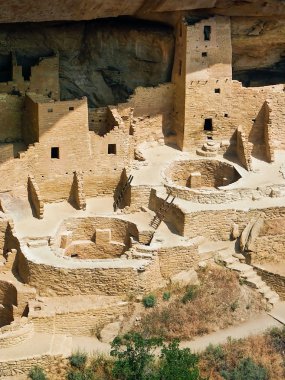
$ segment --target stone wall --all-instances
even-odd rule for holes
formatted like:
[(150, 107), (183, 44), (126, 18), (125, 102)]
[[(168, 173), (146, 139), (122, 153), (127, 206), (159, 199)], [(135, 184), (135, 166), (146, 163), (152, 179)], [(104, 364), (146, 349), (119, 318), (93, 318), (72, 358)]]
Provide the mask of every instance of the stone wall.
[(254, 268), (257, 272), (259, 276), (261, 276), (263, 281), (275, 291), (277, 292), (282, 300), (285, 300), (285, 275), (283, 275), (276, 273), (270, 271), (262, 267), (262, 265), (254, 264), (252, 264)]
[(78, 265), (73, 261), (73, 265), (68, 265), (68, 260), (72, 260), (67, 258), (66, 266), (53, 266), (33, 261), (28, 257), (28, 253), (25, 253), (26, 257), (19, 252), (18, 267), (19, 274), (23, 282), (35, 287), (41, 296), (51, 296), (60, 295), (58, 296), (95, 294), (100, 295), (123, 295), (127, 293), (132, 293), (137, 294), (149, 291), (158, 286), (160, 276), (158, 276), (159, 270), (159, 263), (155, 261), (148, 262), (144, 268), (139, 268), (126, 260), (120, 263), (116, 267), (116, 262), (102, 262), (101, 265), (92, 266), (91, 262), (84, 265)]
[(116, 320), (120, 316), (128, 312), (128, 302), (118, 302), (111, 305), (103, 305), (100, 307), (90, 305), (84, 309), (79, 307), (78, 310), (71, 310), (67, 308), (66, 310), (47, 310), (37, 311), (33, 310), (32, 305), (30, 305), (31, 309), (29, 316), (33, 323), (36, 332), (50, 333), (52, 331), (57, 334), (69, 334), (83, 336), (90, 336), (96, 334), (97, 330), (101, 327)]
[(46, 354), (44, 355), (37, 355), (33, 357), (15, 361), (16, 360), (0, 360), (0, 370), (1, 376), (14, 376), (26, 374), (27, 375), (32, 367), (39, 366), (45, 371), (49, 371), (49, 375), (53, 375), (58, 379), (55, 369), (68, 365), (68, 360), (62, 355), (58, 355)]
[(198, 172), (201, 174), (201, 187), (210, 187), (214, 188), (227, 185), (236, 181), (241, 177), (235, 168), (231, 165), (227, 163), (216, 160), (182, 160), (178, 161), (174, 161), (164, 172), (164, 176), (169, 179), (175, 184), (180, 186), (189, 187), (189, 178), (191, 173)]
[(0, 94), (0, 110), (1, 108), (0, 117), (0, 123), (1, 127), (0, 134), (0, 143), (9, 143), (21, 140), (22, 138), (22, 118), (23, 102), (23, 98), (14, 95)]
[(42, 219), (44, 214), (44, 204), (42, 200), (38, 186), (33, 176), (29, 176), (28, 179), (28, 198), (36, 218)]
[(134, 109), (132, 124), (131, 128), (134, 139), (136, 145), (146, 141), (155, 141), (167, 139), (172, 128), (173, 106), (173, 96), (174, 86), (170, 83), (169, 83), (155, 87), (151, 87), (145, 88), (141, 87), (137, 88), (134, 94), (130, 98), (128, 102), (119, 105), (118, 108), (119, 113), (124, 114), (126, 107)]

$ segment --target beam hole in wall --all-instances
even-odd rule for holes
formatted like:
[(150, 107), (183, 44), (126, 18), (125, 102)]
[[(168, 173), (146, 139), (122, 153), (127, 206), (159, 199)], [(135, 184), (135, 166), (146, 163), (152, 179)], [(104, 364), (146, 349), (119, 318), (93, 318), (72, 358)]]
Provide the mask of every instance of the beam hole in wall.
[(59, 147), (52, 147), (51, 150), (51, 158), (54, 159), (59, 159)]
[(207, 52), (202, 52), (202, 57), (207, 57)]
[(220, 93), (221, 92), (220, 88), (217, 88), (213, 91), (216, 93)]
[(73, 111), (74, 109), (74, 107), (72, 105), (70, 108), (69, 106), (69, 111)]
[(211, 37), (211, 27), (212, 26), (206, 25), (204, 27), (204, 41), (210, 41)]
[(108, 144), (108, 154), (116, 154), (116, 144)]
[(213, 140), (213, 137), (211, 136), (207, 136), (207, 140)]
[(47, 110), (49, 113), (53, 112), (53, 110), (54, 109), (50, 108)]
[(212, 120), (211, 118), (207, 118), (206, 120), (205, 118), (204, 125), (204, 131), (213, 131), (213, 125)]
[(226, 117), (228, 117), (230, 116), (226, 113), (225, 112), (224, 117), (228, 118)]

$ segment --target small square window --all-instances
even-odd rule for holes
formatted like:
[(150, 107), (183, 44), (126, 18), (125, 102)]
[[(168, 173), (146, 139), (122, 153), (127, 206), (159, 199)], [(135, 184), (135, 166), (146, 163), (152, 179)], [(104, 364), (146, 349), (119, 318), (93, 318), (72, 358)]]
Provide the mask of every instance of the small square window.
[(116, 152), (116, 144), (108, 144), (108, 154), (114, 154), (115, 156)]
[(49, 113), (54, 111), (53, 110), (52, 108), (51, 108), (50, 108), (47, 110)]
[(221, 93), (220, 88), (216, 88), (214, 91), (216, 92), (214, 93), (220, 93), (220, 91)]
[(74, 109), (74, 107), (72, 105), (70, 108), (69, 106), (69, 111), (73, 111)]
[(207, 52), (202, 52), (202, 57), (207, 57)]
[(230, 116), (226, 113), (225, 112), (224, 117), (228, 118)]
[(51, 158), (54, 159), (59, 159), (59, 147), (52, 147), (51, 150)]

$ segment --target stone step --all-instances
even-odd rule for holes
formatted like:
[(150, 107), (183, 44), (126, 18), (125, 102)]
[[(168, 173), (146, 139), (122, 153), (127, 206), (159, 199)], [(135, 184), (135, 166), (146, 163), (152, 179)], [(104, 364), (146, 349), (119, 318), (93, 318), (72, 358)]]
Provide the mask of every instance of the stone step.
[(261, 284), (262, 284), (262, 280), (258, 278), (256, 279), (246, 279), (245, 283), (246, 281), (246, 285), (247, 284), (257, 289), (259, 289)]
[(264, 293), (264, 297), (268, 300), (271, 298), (275, 297), (276, 296), (276, 292), (275, 292), (270, 289), (270, 290)]
[(266, 285), (261, 287), (257, 290), (262, 294), (266, 294), (265, 293), (271, 290), (269, 286)]
[(237, 258), (239, 261), (243, 263), (245, 260), (245, 256), (243, 254), (239, 253), (235, 253), (237, 252), (233, 253), (233, 257)]
[(275, 294), (277, 295), (272, 297), (267, 301), (272, 305), (273, 305), (279, 302), (280, 298), (278, 294)]
[(222, 261), (226, 266), (227, 264), (227, 266), (239, 261), (238, 259), (232, 256), (230, 256), (224, 259), (222, 259)]
[(242, 273), (245, 274), (249, 272), (254, 272), (252, 267), (249, 265), (243, 263), (237, 262), (234, 263), (228, 266), (229, 269), (237, 271)]
[(48, 241), (46, 240), (30, 240), (29, 242), (28, 240), (27, 246), (31, 248), (35, 248), (39, 247), (48, 246)]

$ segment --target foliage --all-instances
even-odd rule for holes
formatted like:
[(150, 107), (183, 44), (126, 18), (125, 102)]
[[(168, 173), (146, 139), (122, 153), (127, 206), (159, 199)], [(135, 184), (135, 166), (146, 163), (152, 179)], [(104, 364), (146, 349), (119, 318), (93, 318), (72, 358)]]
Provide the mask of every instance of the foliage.
[(191, 353), (190, 349), (187, 348), (183, 349), (179, 349), (179, 340), (173, 340), (168, 346), (164, 345), (161, 351), (160, 362), (158, 373), (158, 379), (163, 380), (171, 380), (175, 379), (184, 380), (199, 380), (201, 379), (198, 366), (199, 358), (197, 355)]
[(47, 380), (47, 378), (44, 371), (41, 367), (37, 366), (33, 367), (32, 367), (28, 375), (31, 380)]
[(87, 359), (87, 354), (83, 352), (77, 351), (76, 353), (72, 354), (70, 358), (69, 357), (69, 361), (71, 365), (72, 366), (76, 368), (81, 369), (85, 366)]
[(186, 288), (186, 291), (182, 298), (182, 303), (185, 304), (190, 301), (194, 300), (197, 296), (198, 292), (198, 290), (197, 286), (193, 285), (191, 285)]
[(276, 350), (284, 356), (285, 356), (285, 327), (284, 325), (282, 329), (276, 328), (272, 328), (269, 332), (269, 335), (271, 339), (271, 341)]
[(155, 306), (156, 304), (156, 297), (152, 294), (148, 294), (150, 295), (145, 296), (142, 301), (144, 306), (147, 308), (151, 308)]
[(69, 371), (67, 378), (69, 380), (95, 380), (95, 376), (93, 370), (89, 368), (85, 369), (77, 370), (74, 371), (74, 370)]
[(113, 341), (111, 347), (111, 355), (117, 359), (114, 363), (113, 370), (113, 374), (117, 379), (124, 380), (143, 380), (150, 379), (152, 375), (151, 373), (154, 363), (154, 350), (158, 347), (162, 345), (162, 340), (159, 338), (144, 339), (139, 333), (129, 333), (121, 337), (116, 337)]
[(231, 311), (235, 312), (234, 311), (238, 308), (238, 300), (236, 300), (230, 304), (230, 307)]
[(163, 297), (162, 297), (164, 301), (169, 301), (169, 300), (171, 296), (170, 292), (164, 292), (163, 295)]
[(245, 358), (240, 361), (236, 367), (232, 370), (226, 371), (222, 371), (221, 374), (226, 380), (241, 380), (245, 379), (250, 380), (268, 380), (269, 378), (266, 369), (260, 365), (256, 364), (251, 358)]

